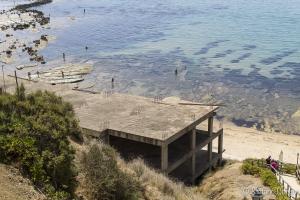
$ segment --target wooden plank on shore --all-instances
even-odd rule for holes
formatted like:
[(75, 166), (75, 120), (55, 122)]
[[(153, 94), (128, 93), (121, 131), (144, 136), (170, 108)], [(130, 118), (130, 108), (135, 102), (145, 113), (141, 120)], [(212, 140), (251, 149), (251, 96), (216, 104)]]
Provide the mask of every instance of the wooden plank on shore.
[(196, 103), (190, 102), (186, 103), (182, 102), (177, 103), (180, 105), (192, 105), (207, 106), (227, 106), (224, 104), (210, 104), (202, 103), (198, 103), (194, 102)]
[[(16, 78), (19, 79), (24, 80), (37, 83), (39, 81), (34, 80), (30, 80), (26, 78), (18, 77)], [(10, 75), (6, 75), (10, 77), (14, 77), (16, 76)]]

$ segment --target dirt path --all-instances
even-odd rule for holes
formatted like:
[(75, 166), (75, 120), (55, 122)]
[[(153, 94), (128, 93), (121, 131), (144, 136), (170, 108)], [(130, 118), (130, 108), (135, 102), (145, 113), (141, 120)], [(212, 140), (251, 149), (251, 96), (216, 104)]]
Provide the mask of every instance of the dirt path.
[(42, 200), (46, 199), (44, 196), (36, 191), (29, 180), (22, 177), (18, 171), (18, 170), (12, 167), (6, 165), (0, 164), (0, 199), (3, 200)]
[(200, 185), (198, 190), (203, 194), (205, 194), (208, 199), (221, 200), (240, 200), (246, 198), (247, 199), (251, 199), (251, 195), (254, 190), (258, 187), (265, 194), (264, 199), (267, 200), (271, 199), (275, 199), (275, 197), (272, 193), (269, 188), (263, 186), (261, 180), (250, 175), (243, 175), (240, 169), (242, 163), (236, 163), (225, 166), (223, 170), (220, 170), (215, 173), (204, 179), (203, 183)]

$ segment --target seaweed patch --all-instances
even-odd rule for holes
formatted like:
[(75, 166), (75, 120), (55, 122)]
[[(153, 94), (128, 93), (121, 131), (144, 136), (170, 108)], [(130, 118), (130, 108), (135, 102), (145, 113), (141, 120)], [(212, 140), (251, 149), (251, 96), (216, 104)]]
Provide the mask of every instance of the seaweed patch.
[(267, 58), (261, 60), (260, 63), (263, 64), (268, 65), (278, 62), (284, 58), (289, 56), (296, 52), (295, 50), (290, 50), (292, 51), (286, 51), (280, 54), (278, 54), (274, 56)]

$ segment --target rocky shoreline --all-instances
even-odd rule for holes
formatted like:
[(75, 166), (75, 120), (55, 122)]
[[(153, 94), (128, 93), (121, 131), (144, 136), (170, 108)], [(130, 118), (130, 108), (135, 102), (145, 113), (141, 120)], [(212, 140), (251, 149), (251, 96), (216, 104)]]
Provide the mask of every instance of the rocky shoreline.
[[(20, 78), (27, 79), (34, 81), (44, 81), (51, 84), (58, 84), (79, 82), (84, 80), (83, 76), (88, 74), (91, 70), (92, 66), (85, 64), (79, 64), (65, 63), (65, 58), (63, 63), (56, 63), (55, 66), (51, 66), (51, 69), (60, 69), (58, 70), (50, 70), (44, 65), (47, 63), (45, 58), (39, 51), (43, 49), (55, 38), (46, 34), (42, 34), (46, 28), (51, 28), (47, 25), (50, 23), (50, 17), (46, 17), (43, 12), (31, 8), (51, 3), (53, 0), (38, 0), (31, 3), (18, 5), (10, 10), (0, 12), (0, 28), (4, 36), (5, 40), (0, 42), (0, 49), (4, 49), (0, 54), (0, 62), (8, 65), (11, 76), (15, 64), (15, 69), (19, 71), (18, 75)], [(22, 31), (28, 31), (30, 36), (32, 32), (42, 32), (32, 40), (26, 40), (17, 33), (28, 34)], [(69, 69), (71, 65), (76, 69)], [(18, 66), (16, 63), (21, 59)]]

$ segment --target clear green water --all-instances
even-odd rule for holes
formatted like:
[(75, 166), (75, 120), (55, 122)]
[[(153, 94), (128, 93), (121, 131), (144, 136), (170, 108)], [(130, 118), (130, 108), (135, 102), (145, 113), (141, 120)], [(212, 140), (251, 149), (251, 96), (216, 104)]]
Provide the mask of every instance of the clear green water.
[[(300, 129), (298, 120), (290, 117), (300, 106), (300, 0), (249, 0), (166, 0), (162, 1), (156, 0), (146, 1), (126, 0), (57, 0), (52, 3), (39, 8), (47, 15), (51, 16), (50, 28), (42, 32), (57, 36), (56, 40), (41, 52), (48, 61), (61, 59), (62, 52), (66, 53), (68, 62), (81, 62), (86, 61), (94, 63), (94, 70), (87, 80), (78, 86), (84, 87), (91, 85), (94, 90), (112, 90), (111, 77), (115, 79), (114, 91), (150, 96), (164, 96), (177, 95), (190, 100), (203, 101), (223, 102), (228, 105), (220, 112), (233, 119), (236, 123), (261, 126), (256, 124), (270, 124), (276, 130), (286, 129), (286, 123), (291, 124), (286, 132), (293, 132)], [(88, 46), (87, 52), (84, 46)]]

